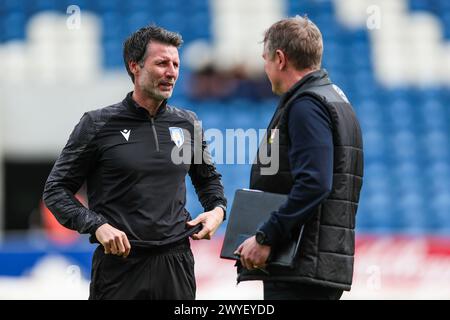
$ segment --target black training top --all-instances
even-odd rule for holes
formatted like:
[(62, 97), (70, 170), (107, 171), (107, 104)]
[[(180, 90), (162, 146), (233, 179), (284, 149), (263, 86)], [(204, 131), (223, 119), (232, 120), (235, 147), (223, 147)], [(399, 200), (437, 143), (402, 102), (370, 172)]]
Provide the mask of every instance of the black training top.
[[(107, 223), (126, 233), (132, 243), (151, 246), (168, 244), (188, 236), (192, 231), (187, 229), (186, 222), (192, 218), (185, 208), (186, 200), (185, 176), (189, 174), (205, 212), (217, 206), (227, 206), (219, 174), (212, 163), (194, 112), (169, 106), (165, 100), (154, 117), (150, 116), (147, 110), (135, 104), (130, 92), (123, 101), (114, 105), (85, 113), (71, 135), (47, 180), (43, 196), (45, 203), (61, 224), (80, 233), (91, 233), (92, 236), (100, 225)], [(89, 210), (79, 203), (74, 196), (85, 180), (87, 184)], [(95, 241), (95, 237), (91, 237), (91, 241)]]

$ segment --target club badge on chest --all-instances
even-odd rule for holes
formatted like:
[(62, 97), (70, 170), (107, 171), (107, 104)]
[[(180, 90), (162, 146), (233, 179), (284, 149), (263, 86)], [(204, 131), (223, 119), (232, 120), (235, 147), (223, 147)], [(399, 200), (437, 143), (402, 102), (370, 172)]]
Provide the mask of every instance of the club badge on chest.
[(183, 145), (184, 141), (184, 136), (183, 129), (178, 127), (169, 127), (170, 135), (171, 135), (171, 139), (175, 144), (177, 147), (181, 147)]

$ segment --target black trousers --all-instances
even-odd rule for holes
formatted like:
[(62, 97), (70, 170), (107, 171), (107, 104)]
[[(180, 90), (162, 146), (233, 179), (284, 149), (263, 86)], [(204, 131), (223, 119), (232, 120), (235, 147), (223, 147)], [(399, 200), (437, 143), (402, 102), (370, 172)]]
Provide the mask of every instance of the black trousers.
[(343, 290), (339, 289), (307, 284), (292, 282), (274, 282), (264, 281), (264, 299), (267, 300), (339, 300), (343, 293)]
[(110, 254), (106, 255), (101, 244), (95, 251), (93, 257), (89, 300), (117, 299), (122, 300), (136, 299), (145, 300), (195, 300), (196, 287), (194, 271), (194, 260), (188, 238), (182, 242), (153, 249), (132, 247), (129, 257), (125, 258)]

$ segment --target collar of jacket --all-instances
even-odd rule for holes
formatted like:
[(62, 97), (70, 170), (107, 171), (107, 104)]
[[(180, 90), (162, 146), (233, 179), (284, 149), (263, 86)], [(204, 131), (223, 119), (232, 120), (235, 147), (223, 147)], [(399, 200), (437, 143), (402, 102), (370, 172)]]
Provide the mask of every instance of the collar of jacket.
[(285, 93), (281, 96), (280, 102), (279, 106), (285, 105), (283, 104), (287, 101), (288, 101), (291, 96), (301, 88), (304, 88), (320, 80), (324, 80), (330, 82), (327, 71), (325, 69), (321, 69), (312, 72), (308, 74), (301, 79), (296, 83)]
[[(142, 107), (135, 101), (134, 101), (132, 97), (133, 91), (132, 91), (127, 94), (127, 95), (123, 101), (123, 103), (127, 106), (129, 110), (133, 112), (143, 116), (148, 117), (150, 116), (148, 110)], [(167, 108), (167, 99), (163, 100), (157, 112), (154, 117), (156, 117), (165, 112)]]

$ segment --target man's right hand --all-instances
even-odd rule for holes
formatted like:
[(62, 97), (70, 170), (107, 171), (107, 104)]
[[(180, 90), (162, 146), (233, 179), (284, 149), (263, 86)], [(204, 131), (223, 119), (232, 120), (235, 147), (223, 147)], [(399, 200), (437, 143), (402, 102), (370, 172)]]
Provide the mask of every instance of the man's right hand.
[(105, 254), (112, 254), (124, 257), (125, 258), (129, 255), (131, 248), (130, 243), (125, 233), (117, 229), (106, 223), (102, 225), (96, 230), (95, 235), (98, 241), (104, 246)]

